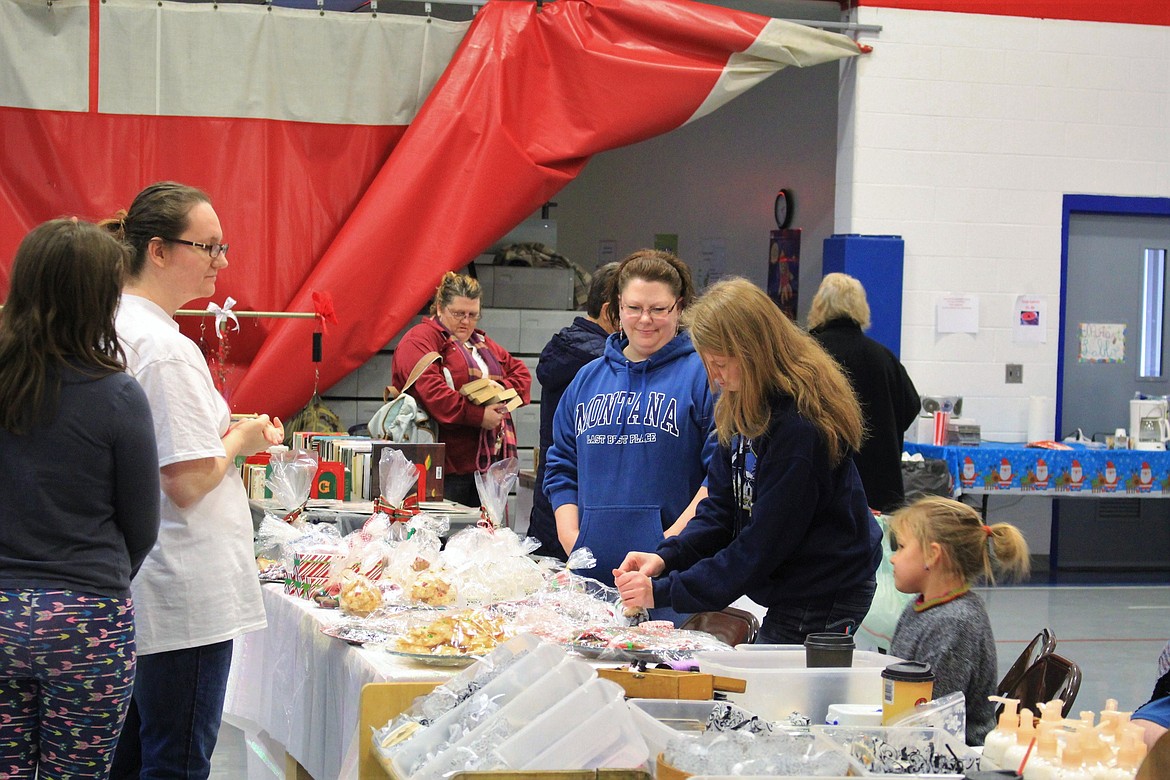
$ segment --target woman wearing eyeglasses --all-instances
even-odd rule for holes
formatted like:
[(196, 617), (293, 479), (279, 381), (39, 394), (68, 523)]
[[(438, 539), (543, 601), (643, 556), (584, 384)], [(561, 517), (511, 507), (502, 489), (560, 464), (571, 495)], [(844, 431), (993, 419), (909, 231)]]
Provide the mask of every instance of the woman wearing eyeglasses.
[(881, 532), (867, 506), (865, 492), (852, 458), (861, 443), (863, 426), (858, 402), (841, 370), (815, 340), (796, 326), (760, 288), (741, 278), (715, 283), (683, 317), (714, 386), (721, 388), (714, 415), (719, 447), (708, 472), (708, 495), (681, 534), (628, 556), (617, 573), (617, 585), (626, 606), (664, 607), (686, 612), (721, 610), (745, 594), (768, 609), (756, 642), (774, 644), (800, 643), (812, 632), (853, 633), (868, 611), (875, 589), (875, 572), (881, 557)]
[(532, 377), (526, 365), (476, 327), (481, 315), (481, 288), (477, 279), (447, 271), (441, 280), (432, 303), (431, 316), (410, 329), (396, 346), (392, 366), (392, 383), (401, 388), (419, 360), (429, 352), (438, 352), (441, 360), (428, 366), (409, 391), (439, 426), (438, 440), (445, 444), (444, 498), (475, 508), (481, 505), (473, 475), (500, 459), (516, 455), (515, 429), (508, 409), (502, 402), (479, 406), (458, 391), (472, 379), (489, 378), (505, 389), (514, 389), (524, 405), (529, 402)]
[(649, 249), (636, 252), (620, 262), (610, 298), (610, 312), (616, 312), (620, 331), (609, 336), (603, 356), (583, 367), (561, 397), (553, 422), (553, 443), (549, 450), (544, 489), (554, 509), (559, 540), (566, 551), (589, 546), (597, 561), (597, 567), (578, 572), (612, 585), (612, 572), (631, 550), (654, 549), (701, 488), (715, 443), (708, 438), (712, 412), (712, 398), (703, 365), (687, 334), (680, 330), (680, 316), (695, 294), (688, 267), (671, 253)]
[(181, 334), (173, 314), (188, 301), (214, 295), (218, 273), (228, 265), (221, 224), (205, 192), (172, 181), (152, 184), (136, 196), (129, 210), (102, 224), (131, 247), (131, 254), (116, 321), (117, 334), (126, 356), (127, 370), (144, 388), (153, 416), (161, 476), (161, 524), (158, 540), (131, 584), (136, 611), (138, 661), (131, 707), (117, 749), (112, 777), (207, 777), (219, 729), (234, 637), (266, 626), (254, 558), (251, 516), (244, 487), (234, 466), (235, 457), (255, 453), (283, 440), (283, 425), (263, 415), (231, 425), (229, 407), (215, 387), (199, 346)]

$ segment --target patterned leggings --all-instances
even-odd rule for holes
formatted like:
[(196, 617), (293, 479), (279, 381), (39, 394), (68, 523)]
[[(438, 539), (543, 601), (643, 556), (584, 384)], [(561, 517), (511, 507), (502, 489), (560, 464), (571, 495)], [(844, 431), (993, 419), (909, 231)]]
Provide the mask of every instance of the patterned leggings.
[(117, 599), (67, 590), (21, 590), (0, 590), (0, 780), (76, 778), (106, 778), (132, 692), (135, 658), (133, 607), (130, 599)]

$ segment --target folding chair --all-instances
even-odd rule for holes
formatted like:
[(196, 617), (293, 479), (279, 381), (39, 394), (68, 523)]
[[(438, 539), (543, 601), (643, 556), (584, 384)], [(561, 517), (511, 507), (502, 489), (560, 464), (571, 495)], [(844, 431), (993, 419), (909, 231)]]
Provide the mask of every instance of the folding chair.
[(997, 696), (1007, 696), (1009, 691), (1015, 688), (1027, 670), (1031, 666), (1043, 656), (1054, 653), (1057, 641), (1055, 635), (1049, 628), (1043, 628), (1024, 649), (1013, 663), (997, 686)]
[(755, 615), (747, 611), (732, 607), (727, 607), (723, 611), (696, 612), (682, 624), (681, 629), (700, 631), (711, 635), (729, 645), (749, 644), (754, 641), (760, 627), (759, 622)]
[(1018, 699), (1020, 708), (1028, 708), (1034, 712), (1038, 711), (1038, 704), (1056, 699), (1063, 701), (1062, 716), (1067, 718), (1070, 713), (1081, 683), (1081, 670), (1077, 664), (1055, 653), (1042, 656), (1028, 668), (1017, 685), (1006, 694), (1009, 698)]

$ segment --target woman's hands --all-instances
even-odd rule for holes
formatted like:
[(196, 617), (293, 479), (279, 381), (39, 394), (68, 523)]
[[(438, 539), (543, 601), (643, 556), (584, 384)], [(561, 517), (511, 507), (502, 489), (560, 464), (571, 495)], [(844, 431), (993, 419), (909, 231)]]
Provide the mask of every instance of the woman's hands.
[[(283, 442), (284, 438), (284, 429), (279, 417), (270, 419), (268, 415), (264, 414), (254, 417), (246, 418), (231, 426), (223, 438), (229, 459), (234, 461), (236, 455), (251, 455)], [(233, 444), (235, 449), (233, 454)]]
[(484, 414), (481, 423), (481, 428), (488, 430), (493, 430), (499, 427), (508, 411), (506, 406), (502, 403), (484, 407)]
[(634, 551), (627, 554), (620, 567), (613, 571), (616, 586), (622, 599), (623, 605), (627, 607), (639, 607), (649, 609), (654, 607), (653, 585), (651, 579), (664, 571), (666, 562), (657, 554)]

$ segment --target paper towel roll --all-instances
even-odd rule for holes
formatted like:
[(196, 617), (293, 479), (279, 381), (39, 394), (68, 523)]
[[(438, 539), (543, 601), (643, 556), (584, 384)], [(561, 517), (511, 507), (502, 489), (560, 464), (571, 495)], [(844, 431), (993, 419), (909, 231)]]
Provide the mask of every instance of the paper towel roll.
[(1042, 396), (1030, 396), (1029, 401), (1027, 425), (1027, 441), (1030, 442), (1054, 439), (1054, 413), (1050, 398)]

